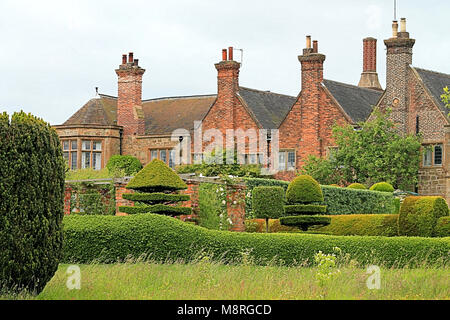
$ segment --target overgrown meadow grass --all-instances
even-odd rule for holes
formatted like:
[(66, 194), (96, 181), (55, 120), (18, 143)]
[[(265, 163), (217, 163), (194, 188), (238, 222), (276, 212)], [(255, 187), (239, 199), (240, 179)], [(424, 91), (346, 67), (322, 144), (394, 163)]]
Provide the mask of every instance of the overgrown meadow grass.
[(80, 265), (81, 273), (81, 289), (69, 290), (65, 285), (70, 275), (66, 273), (69, 265), (61, 265), (55, 275), (38, 297), (24, 295), (11, 298), (28, 299), (86, 300), (93, 299), (109, 300), (114, 299), (147, 299), (178, 300), (183, 299), (204, 300), (208, 299), (229, 300), (233, 299), (242, 300), (250, 299), (259, 300), (349, 299), (450, 299), (450, 269), (446, 267), (426, 267), (415, 269), (404, 268), (400, 269), (381, 267), (381, 289), (368, 289), (366, 283), (369, 276), (364, 269), (348, 263), (337, 267), (340, 271), (335, 278), (321, 285), (316, 279), (317, 267), (308, 268), (300, 265), (296, 267), (288, 267), (276, 265), (260, 266), (253, 265), (251, 261), (238, 265), (228, 265), (218, 262), (212, 262), (207, 256), (192, 263), (171, 262), (163, 263), (147, 262)]

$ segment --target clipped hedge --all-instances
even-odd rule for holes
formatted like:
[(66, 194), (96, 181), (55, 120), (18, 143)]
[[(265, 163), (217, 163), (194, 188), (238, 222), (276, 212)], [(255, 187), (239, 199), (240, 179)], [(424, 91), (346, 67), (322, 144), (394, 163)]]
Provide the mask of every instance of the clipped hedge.
[(449, 265), (450, 238), (364, 237), (355, 236), (350, 237), (304, 234), (264, 234), (244, 233), (210, 230), (189, 224), (170, 217), (151, 214), (127, 216), (67, 216), (64, 221), (64, 263), (89, 263), (95, 261), (101, 263), (112, 263), (129, 258), (138, 258), (144, 255), (158, 261), (175, 260), (182, 259), (187, 262), (195, 259), (200, 251), (207, 251), (215, 259), (227, 262), (241, 260), (243, 251), (250, 250), (251, 256), (257, 264), (265, 264), (272, 261), (283, 262), (286, 266), (304, 263), (311, 266), (314, 262), (314, 255), (319, 251), (331, 253), (334, 247), (339, 247), (343, 252), (363, 265), (374, 264), (387, 267), (422, 266), (426, 264)]
[(283, 188), (271, 186), (271, 187), (262, 186), (256, 187), (253, 191), (252, 200), (254, 213), (257, 218), (271, 219), (275, 219), (280, 217), (284, 215), (284, 211), (285, 193)]
[(352, 189), (359, 189), (364, 190), (362, 189), (367, 189), (366, 186), (362, 185), (364, 184), (357, 183), (353, 183), (348, 186), (347, 187), (347, 188)]
[(442, 197), (434, 196), (410, 196), (404, 200), (400, 208), (398, 223), (399, 235), (408, 236), (416, 236), (429, 237), (436, 236), (436, 228), (437, 220), (441, 217), (449, 215), (449, 209), (447, 203)]
[(310, 232), (333, 235), (348, 236), (354, 235), (363, 236), (382, 236), (391, 237), (398, 236), (398, 214), (362, 214), (358, 215), (337, 215), (331, 216), (331, 222), (328, 226), (318, 227)]
[(287, 202), (291, 204), (304, 203), (319, 202), (323, 202), (324, 200), (323, 194), (319, 184), (315, 179), (308, 175), (300, 175), (293, 179), (290, 183), (287, 189), (286, 194), (286, 198)]
[(297, 226), (304, 231), (309, 230), (307, 229), (311, 226), (318, 225), (327, 225), (331, 223), (331, 218), (327, 216), (311, 215), (294, 215), (296, 216), (291, 216), (281, 217), (280, 220), (280, 224), (286, 226)]
[(441, 237), (450, 237), (450, 216), (445, 216), (447, 217), (442, 217), (438, 219), (436, 227), (436, 236)]
[(176, 194), (156, 193), (127, 193), (122, 195), (124, 199), (125, 199), (133, 201), (142, 201), (159, 203), (160, 202), (170, 202), (187, 201), (191, 198), (190, 197), (189, 195), (181, 194)]
[[(367, 190), (351, 189), (325, 185), (321, 185), (322, 192), (325, 200), (322, 204), (327, 206), (327, 215), (358, 214), (390, 214), (395, 213), (395, 202), (393, 194), (390, 193)], [(245, 178), (244, 181), (246, 183), (248, 193), (246, 199), (246, 213), (252, 214), (251, 194), (254, 187), (259, 186), (279, 186), (287, 190), (289, 182), (275, 179), (251, 178)]]
[(126, 176), (130, 176), (135, 174), (142, 169), (142, 165), (140, 161), (136, 157), (129, 155), (112, 155), (108, 161), (106, 168), (112, 173), (116, 173), (122, 171)]
[(298, 213), (311, 214), (325, 214), (326, 212), (327, 207), (326, 206), (318, 205), (304, 204), (306, 205), (286, 205), (285, 208), (285, 214), (286, 216), (293, 215)]
[(386, 182), (380, 182), (375, 184), (370, 187), (370, 190), (384, 192), (394, 192), (394, 189), (392, 185)]
[(119, 208), (120, 212), (130, 214), (153, 213), (157, 214), (177, 216), (178, 215), (189, 215), (193, 212), (190, 207), (186, 207), (172, 206), (161, 204), (156, 204), (154, 205), (150, 205), (128, 206), (120, 206)]

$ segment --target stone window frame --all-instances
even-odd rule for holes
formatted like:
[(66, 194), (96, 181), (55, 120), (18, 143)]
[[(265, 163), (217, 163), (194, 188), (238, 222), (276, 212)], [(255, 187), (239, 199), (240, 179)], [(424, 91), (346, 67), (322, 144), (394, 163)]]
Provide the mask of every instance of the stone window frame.
[[(104, 140), (102, 139), (84, 138), (79, 139), (81, 140), (80, 168), (84, 169), (89, 168), (91, 168), (95, 170), (99, 170), (103, 169), (103, 162)], [(98, 169), (94, 167), (94, 154), (100, 154), (100, 165)], [(85, 167), (82, 162), (83, 158), (83, 154), (87, 154), (85, 153), (89, 153), (89, 167)], [(96, 149), (94, 143), (96, 142), (100, 142), (100, 150)], [(89, 149), (85, 148), (84, 142), (89, 142)]]
[[(421, 160), (421, 166), (424, 168), (442, 167), (443, 166), (445, 153), (444, 152), (444, 144), (442, 143), (426, 143), (421, 146), (425, 149)], [(435, 163), (436, 159), (435, 155), (435, 151), (437, 146), (440, 146), (441, 150), (441, 163), (437, 164)], [(430, 155), (429, 164), (425, 164), (425, 156), (428, 151)]]
[[(280, 149), (278, 152), (278, 170), (283, 171), (294, 171), (296, 170), (297, 158), (297, 151), (296, 149), (292, 149), (286, 148), (284, 149)], [(292, 167), (289, 166), (289, 153), (293, 153), (294, 155), (294, 166)], [(280, 165), (279, 160), (280, 162), (280, 154), (281, 154), (284, 153), (284, 165), (281, 169)]]
[[(163, 147), (164, 148), (158, 147), (150, 147), (148, 153), (148, 158), (151, 162), (154, 158), (155, 159), (152, 154), (152, 153), (156, 151), (157, 155), (156, 159), (163, 161), (161, 158), (161, 151), (165, 151), (165, 158), (164, 163), (170, 167), (170, 168), (175, 169), (175, 148)], [(173, 155), (172, 157), (170, 156)]]
[[(61, 146), (63, 151), (63, 155), (70, 169), (70, 170), (74, 170), (78, 169), (78, 139), (73, 139), (68, 138), (70, 139), (61, 139)], [(75, 154), (75, 166), (73, 166), (74, 163), (72, 157), (73, 159), (73, 154)], [(65, 147), (65, 143), (68, 143), (68, 148)], [(73, 148), (73, 144), (75, 141), (75, 148)], [(67, 160), (65, 156), (65, 154), (67, 154)]]

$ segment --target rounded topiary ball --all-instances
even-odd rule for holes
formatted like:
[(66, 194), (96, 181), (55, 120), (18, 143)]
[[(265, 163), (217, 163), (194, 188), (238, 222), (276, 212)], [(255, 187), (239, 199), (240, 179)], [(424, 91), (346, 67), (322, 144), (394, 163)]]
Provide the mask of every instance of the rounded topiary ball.
[(384, 192), (394, 192), (394, 189), (392, 185), (386, 182), (380, 182), (375, 184), (370, 187), (370, 190)]
[(362, 185), (364, 184), (357, 183), (353, 183), (351, 184), (346, 188), (355, 189), (367, 189), (366, 186)]
[(321, 188), (319, 184), (315, 179), (308, 175), (301, 175), (292, 180), (288, 187), (286, 194), (286, 198), (287, 202), (292, 204), (299, 203), (322, 202), (324, 201), (324, 197)]

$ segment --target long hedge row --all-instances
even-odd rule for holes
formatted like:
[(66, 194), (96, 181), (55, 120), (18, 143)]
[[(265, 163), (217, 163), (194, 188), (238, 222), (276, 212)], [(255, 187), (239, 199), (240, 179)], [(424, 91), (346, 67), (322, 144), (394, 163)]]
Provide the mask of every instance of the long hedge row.
[[(323, 205), (327, 206), (327, 215), (356, 214), (388, 214), (395, 213), (396, 210), (394, 197), (392, 193), (367, 190), (344, 188), (331, 186), (321, 185), (322, 190), (324, 197), (324, 201)], [(280, 186), (287, 190), (289, 182), (280, 180), (257, 178), (244, 178), (248, 192), (246, 202), (246, 212), (251, 212), (251, 193), (254, 187), (259, 186)]]
[(145, 255), (160, 262), (168, 259), (190, 261), (196, 257), (200, 251), (207, 251), (215, 258), (226, 262), (237, 261), (242, 257), (242, 252), (249, 251), (256, 264), (264, 264), (274, 260), (289, 265), (300, 263), (312, 264), (314, 255), (319, 251), (332, 253), (333, 247), (339, 247), (346, 253), (363, 265), (376, 264), (388, 267), (394, 266), (401, 267), (407, 265), (412, 266), (430, 264), (448, 265), (450, 249), (450, 238), (384, 237), (347, 237), (305, 234), (273, 234), (237, 233), (211, 230), (188, 224), (169, 217), (151, 214), (144, 214), (123, 217), (111, 216), (69, 216), (64, 219), (65, 226), (64, 231), (65, 235), (63, 263), (88, 263), (94, 261), (105, 263), (111, 263), (131, 257), (137, 258)]

